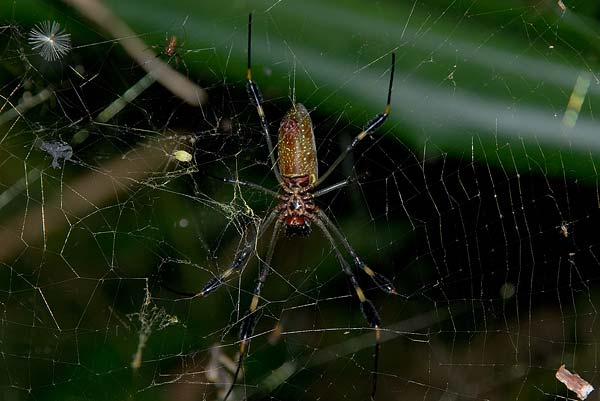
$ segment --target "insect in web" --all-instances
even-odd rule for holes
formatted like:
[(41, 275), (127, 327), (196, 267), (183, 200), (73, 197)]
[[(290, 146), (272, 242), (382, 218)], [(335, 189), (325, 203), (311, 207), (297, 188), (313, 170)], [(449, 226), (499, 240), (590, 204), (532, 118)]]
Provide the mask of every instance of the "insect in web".
[(180, 62), (184, 63), (180, 53), (180, 49), (185, 45), (185, 40), (181, 43), (176, 35), (171, 35), (166, 42), (166, 44), (161, 52), (166, 56), (167, 56), (169, 60), (174, 59), (177, 66)]
[(183, 60), (182, 54), (193, 52), (189, 50), (183, 50), (186, 42), (185, 36), (182, 41), (177, 35), (173, 34), (169, 36), (166, 35), (164, 43), (160, 45), (153, 45), (152, 48), (155, 49), (159, 49), (159, 57), (163, 56), (168, 64), (169, 63), (174, 62), (176, 68), (178, 68), (181, 63), (189, 75), (189, 71), (186, 64), (184, 58)]
[(311, 118), (305, 106), (299, 103), (294, 103), (281, 122), (278, 135), (278, 160), (276, 160), (268, 124), (262, 105), (262, 96), (257, 83), (252, 79), (251, 60), (251, 37), (252, 15), (249, 15), (248, 30), (247, 90), (251, 103), (256, 109), (268, 148), (271, 167), (279, 184), (281, 193), (253, 183), (223, 177), (224, 182), (253, 188), (264, 192), (280, 200), (277, 205), (250, 234), (248, 239), (237, 251), (230, 266), (219, 275), (208, 281), (199, 293), (174, 292), (188, 296), (207, 296), (225, 284), (230, 277), (244, 268), (255, 251), (255, 244), (272, 224), (273, 228), (265, 259), (260, 259), (259, 275), (248, 311), (242, 320), (240, 332), (240, 355), (232, 383), (223, 401), (227, 400), (235, 385), (251, 338), (256, 324), (261, 291), (272, 269), (270, 265), (281, 230), (289, 237), (310, 235), (312, 223), (318, 227), (329, 242), (343, 271), (347, 276), (360, 302), (361, 310), (367, 322), (375, 331), (375, 347), (371, 397), (375, 398), (378, 369), (377, 370), (381, 335), (381, 321), (377, 310), (361, 288), (351, 266), (344, 257), (338, 242), (350, 256), (356, 268), (369, 276), (380, 289), (389, 294), (397, 294), (392, 282), (383, 275), (371, 269), (360, 257), (340, 230), (315, 202), (315, 198), (349, 185), (356, 180), (349, 178), (321, 189), (316, 190), (365, 137), (372, 133), (385, 122), (389, 114), (395, 62), (395, 56), (393, 52), (387, 100), (384, 112), (373, 118), (319, 178), (318, 171), (318, 162)]
[(195, 53), (207, 50), (208, 49), (184, 49), (187, 41), (187, 33), (185, 29), (186, 20), (182, 23), (181, 27), (183, 31), (183, 39), (174, 34), (168, 35), (165, 36), (165, 41), (163, 45), (156, 45), (151, 47), (160, 49), (160, 55), (163, 55), (168, 63), (175, 62), (175, 66), (178, 67), (181, 63), (188, 73), (190, 73), (183, 57), (186, 54)]

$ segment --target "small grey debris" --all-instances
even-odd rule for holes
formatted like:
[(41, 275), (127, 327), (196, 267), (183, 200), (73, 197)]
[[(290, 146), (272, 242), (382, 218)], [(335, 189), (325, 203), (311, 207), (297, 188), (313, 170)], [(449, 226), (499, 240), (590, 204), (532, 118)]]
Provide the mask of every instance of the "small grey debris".
[(52, 164), (51, 164), (53, 168), (60, 168), (59, 159), (70, 160), (73, 154), (73, 150), (70, 145), (62, 141), (51, 141), (47, 142), (43, 141), (40, 146), (40, 149), (51, 155), (53, 157)]

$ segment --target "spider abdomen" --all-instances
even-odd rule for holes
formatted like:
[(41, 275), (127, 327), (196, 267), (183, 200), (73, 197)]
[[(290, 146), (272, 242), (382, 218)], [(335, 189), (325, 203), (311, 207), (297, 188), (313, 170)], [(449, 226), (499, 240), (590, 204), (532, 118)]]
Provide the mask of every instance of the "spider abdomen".
[(279, 157), (278, 164), (282, 177), (289, 179), (296, 179), (300, 185), (304, 186), (313, 184), (317, 181), (318, 175), (318, 171), (316, 147), (311, 118), (305, 106), (299, 103), (294, 103), (292, 107), (286, 114), (282, 120), (279, 130), (278, 141), (278, 153)]

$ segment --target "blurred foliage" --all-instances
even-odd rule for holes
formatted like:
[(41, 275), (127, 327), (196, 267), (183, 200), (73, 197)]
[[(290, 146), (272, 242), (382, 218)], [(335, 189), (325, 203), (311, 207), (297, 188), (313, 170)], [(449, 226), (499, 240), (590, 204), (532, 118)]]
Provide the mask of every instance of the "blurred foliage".
[[(254, 47), (255, 79), (275, 98), (288, 96), (292, 78), (296, 96), (324, 113), (335, 113), (345, 109), (345, 118), (356, 122), (380, 111), (384, 102), (388, 53), (398, 52), (398, 71), (393, 100), (392, 122), (385, 130), (417, 150), (426, 142), (460, 157), (470, 157), (472, 144), (477, 159), (509, 166), (515, 162), (519, 168), (531, 168), (529, 158), (555, 174), (562, 174), (562, 167), (583, 178), (594, 173), (589, 154), (599, 147), (598, 127), (590, 107), (600, 94), (595, 70), (598, 64), (598, 23), (594, 18), (600, 5), (581, 1), (567, 2), (564, 12), (555, 1), (500, 1), (470, 2), (422, 1), (401, 3), (349, 1), (342, 6), (317, 0), (302, 2), (231, 2), (226, 7), (216, 2), (146, 0), (142, 1), (106, 1), (112, 10), (127, 21), (150, 44), (164, 44), (166, 35), (177, 35), (186, 49), (208, 49), (184, 56), (187, 65), (199, 82), (212, 86), (216, 78), (235, 82), (243, 79), (245, 68), (245, 20), (248, 12), (255, 12), (255, 34)], [(60, 3), (26, 0), (3, 3), (2, 13), (29, 24), (50, 17), (65, 21), (82, 46), (98, 38), (90, 35), (89, 26)], [(561, 123), (575, 81), (581, 73), (592, 81), (578, 121), (573, 129)], [(498, 150), (510, 146), (516, 160), (506, 160)], [(557, 148), (563, 150), (561, 159), (555, 156)]]
[[(599, 94), (597, 77), (598, 25), (594, 18), (599, 6), (589, 2), (567, 2), (564, 12), (555, 1), (507, 1), (451, 2), (442, 1), (392, 2), (345, 2), (343, 6), (315, 0), (303, 2), (231, 2), (226, 6), (213, 2), (148, 0), (144, 1), (107, 1), (108, 5), (138, 31), (148, 43), (165, 43), (165, 34), (183, 37), (186, 49), (211, 49), (185, 56), (187, 65), (200, 82), (211, 85), (216, 78), (235, 82), (243, 79), (245, 62), (245, 17), (250, 10), (255, 13), (255, 33), (254, 48), (255, 78), (268, 93), (279, 99), (288, 96), (292, 78), (296, 96), (324, 113), (335, 113), (345, 109), (344, 117), (356, 123), (381, 110), (384, 103), (388, 55), (392, 50), (398, 52), (398, 69), (391, 120), (384, 130), (418, 150), (426, 141), (459, 157), (471, 157), (472, 145), (477, 159), (507, 167), (514, 163), (521, 169), (531, 169), (531, 159), (549, 172), (562, 175), (563, 165), (574, 174), (587, 178), (594, 171), (588, 155), (599, 147), (598, 127), (591, 109)], [(575, 81), (581, 73), (592, 81), (578, 121), (573, 129), (561, 123)], [(3, 6), (14, 11), (15, 19), (32, 21), (47, 18), (55, 7), (65, 10), (58, 2), (45, 9), (31, 6), (29, 0)], [(84, 22), (77, 19), (72, 11), (62, 11), (72, 15), (69, 28), (76, 32)], [(509, 146), (517, 157), (509, 161), (498, 150)], [(563, 150), (561, 159), (555, 156), (557, 148)], [(90, 36), (78, 35), (83, 44)]]

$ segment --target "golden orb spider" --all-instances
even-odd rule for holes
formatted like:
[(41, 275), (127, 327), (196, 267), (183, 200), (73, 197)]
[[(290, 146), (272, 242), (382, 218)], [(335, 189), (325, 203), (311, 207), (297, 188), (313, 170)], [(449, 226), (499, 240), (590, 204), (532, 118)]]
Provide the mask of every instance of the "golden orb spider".
[(174, 292), (182, 295), (204, 297), (221, 287), (232, 274), (244, 268), (255, 251), (255, 243), (273, 223), (274, 226), (264, 262), (260, 265), (259, 274), (248, 311), (242, 321), (240, 332), (240, 355), (231, 385), (222, 401), (226, 401), (232, 392), (238, 378), (248, 344), (255, 327), (261, 290), (271, 270), (270, 264), (282, 225), (287, 236), (308, 236), (311, 231), (311, 222), (318, 226), (332, 246), (343, 271), (348, 277), (360, 302), (362, 312), (366, 320), (375, 330), (375, 341), (374, 366), (372, 380), (371, 399), (375, 398), (378, 371), (377, 369), (381, 335), (380, 330), (381, 322), (378, 312), (370, 300), (364, 294), (349, 264), (344, 258), (336, 243), (336, 237), (351, 257), (356, 267), (368, 275), (380, 289), (389, 294), (397, 294), (392, 282), (383, 275), (374, 271), (363, 262), (339, 229), (315, 203), (313, 199), (350, 184), (355, 181), (349, 178), (314, 192), (357, 145), (363, 139), (383, 124), (389, 115), (396, 54), (392, 53), (391, 71), (385, 110), (368, 122), (363, 130), (359, 133), (322, 176), (318, 175), (318, 162), (311, 118), (305, 106), (295, 102), (281, 121), (278, 137), (278, 160), (276, 160), (268, 125), (262, 105), (262, 96), (258, 85), (252, 80), (251, 59), (251, 35), (252, 17), (250, 13), (248, 23), (247, 91), (251, 102), (255, 108), (259, 117), (262, 131), (267, 143), (271, 166), (283, 193), (271, 190), (258, 184), (226, 178), (221, 178), (224, 182), (258, 189), (277, 198), (280, 202), (251, 234), (245, 244), (238, 249), (231, 264), (224, 272), (208, 281), (199, 293)]

